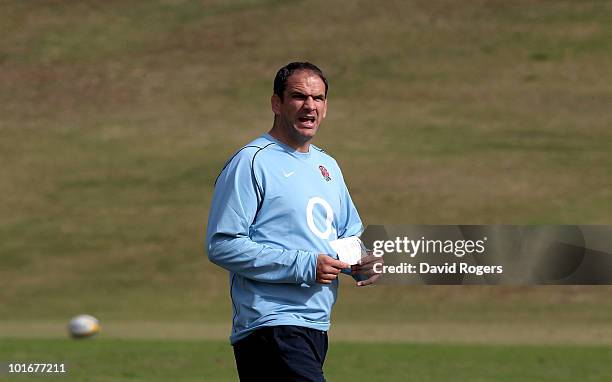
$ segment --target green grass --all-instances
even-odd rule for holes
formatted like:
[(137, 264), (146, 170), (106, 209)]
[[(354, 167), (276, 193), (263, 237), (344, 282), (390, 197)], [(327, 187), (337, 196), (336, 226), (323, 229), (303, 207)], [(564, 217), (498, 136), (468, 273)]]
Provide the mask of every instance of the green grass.
[[(332, 343), (326, 360), (325, 371), (328, 381), (368, 380), (373, 381), (395, 381), (414, 380), (430, 382), (454, 380), (459, 381), (590, 381), (606, 381), (612, 378), (612, 367), (608, 361), (612, 355), (612, 347), (580, 346), (488, 346), (476, 345), (385, 343), (367, 344), (347, 342)], [(164, 381), (168, 380), (185, 381), (228, 381), (237, 380), (231, 347), (226, 342), (195, 341), (110, 340), (99, 338), (91, 340), (45, 340), (5, 339), (0, 350), (0, 360), (18, 362), (65, 362), (69, 371), (67, 375), (53, 379), (65, 381)], [(39, 380), (39, 376), (11, 376), (8, 380)]]
[[(0, 357), (4, 361), (37, 362), (63, 362), (67, 364), (68, 374), (56, 378), (60, 380), (85, 381), (115, 381), (119, 380), (138, 381), (163, 381), (167, 380), (198, 381), (204, 380), (209, 381), (237, 380), (230, 344), (219, 342), (176, 341), (118, 340), (97, 339), (76, 341), (72, 340), (16, 340), (4, 339)], [(27, 378), (15, 378), (17, 380), (29, 380)], [(39, 376), (29, 377), (35, 381)]]
[[(369, 224), (536, 224), (608, 224), (612, 223), (611, 88), (603, 79), (612, 77), (612, 3), (604, 1), (421, 2), (309, 1), (310, 18), (303, 19), (305, 3), (266, 1), (80, 1), (26, 2), (14, 0), (0, 3), (0, 162), (0, 321), (66, 321), (71, 315), (87, 312), (107, 321), (137, 321), (227, 323), (231, 316), (226, 273), (205, 260), (203, 238), (214, 179), (227, 158), (239, 147), (271, 127), (269, 103), (272, 79), (278, 67), (294, 59), (311, 59), (326, 71), (330, 80), (329, 114), (315, 142), (337, 157), (363, 220)], [(543, 327), (605, 325), (612, 317), (610, 287), (577, 288), (383, 287), (360, 289), (344, 284), (334, 312), (334, 322), (369, 325), (421, 322), (520, 322)]]

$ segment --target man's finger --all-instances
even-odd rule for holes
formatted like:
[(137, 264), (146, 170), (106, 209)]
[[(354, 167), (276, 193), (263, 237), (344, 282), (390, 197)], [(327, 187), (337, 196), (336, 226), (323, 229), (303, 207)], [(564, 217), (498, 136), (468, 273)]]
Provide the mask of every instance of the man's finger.
[(369, 263), (367, 264), (361, 265), (351, 269), (354, 270), (352, 271), (359, 273), (365, 272), (370, 270), (373, 269), (373, 268), (376, 263)]
[(332, 261), (327, 262), (327, 265), (329, 265), (335, 268), (339, 269), (343, 269), (350, 268), (350, 265), (347, 263), (343, 262), (339, 260), (334, 259), (330, 257), (329, 259)]
[(323, 266), (321, 270), (322, 270), (323, 273), (328, 273), (336, 275), (340, 273), (341, 271), (340, 269), (332, 267), (333, 266)]
[(357, 282), (357, 286), (361, 287), (363, 286), (367, 286), (373, 284), (380, 276), (380, 274), (376, 274), (366, 280)]
[(350, 268), (350, 265), (344, 262), (335, 259), (330, 256), (324, 254), (320, 254), (318, 260), (322, 265), (328, 265), (338, 269), (341, 269)]
[(324, 274), (320, 274), (317, 278), (317, 282), (326, 284), (330, 284), (333, 280), (337, 279), (337, 275), (322, 273)]
[(322, 279), (329, 280), (333, 280), (337, 278), (337, 276), (336, 274), (324, 273), (319, 276)]
[(381, 274), (378, 272), (377, 273), (374, 269), (371, 269), (367, 270), (361, 270), (357, 272), (354, 272), (351, 274), (355, 275), (364, 276), (369, 278), (370, 277), (377, 274)]
[(370, 254), (366, 256), (361, 258), (359, 262), (359, 264), (363, 265), (376, 262), (384, 262), (383, 258), (381, 257), (376, 256), (372, 254)]
[(362, 274), (366, 272), (368, 272), (372, 270), (376, 264), (384, 264), (384, 261), (380, 258), (376, 258), (376, 260), (359, 265), (355, 265), (351, 267), (351, 270), (353, 274), (357, 273)]

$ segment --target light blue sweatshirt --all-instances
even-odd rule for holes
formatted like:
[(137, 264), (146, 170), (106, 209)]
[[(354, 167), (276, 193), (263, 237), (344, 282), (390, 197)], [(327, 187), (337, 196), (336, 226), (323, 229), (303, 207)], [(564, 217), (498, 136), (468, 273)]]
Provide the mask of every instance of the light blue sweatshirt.
[(232, 344), (247, 336), (252, 331), (262, 326), (294, 325), (323, 330), (329, 330), (331, 309), (336, 299), (338, 280), (327, 286), (316, 282), (316, 264), (319, 253), (338, 257), (328, 243), (338, 238), (360, 235), (363, 229), (361, 221), (349, 194), (336, 160), (312, 144), (308, 153), (300, 153), (278, 141), (268, 134), (264, 134), (238, 151), (227, 163), (217, 179), (209, 217), (206, 236), (209, 260), (228, 270), (233, 313), (233, 326), (230, 340)]

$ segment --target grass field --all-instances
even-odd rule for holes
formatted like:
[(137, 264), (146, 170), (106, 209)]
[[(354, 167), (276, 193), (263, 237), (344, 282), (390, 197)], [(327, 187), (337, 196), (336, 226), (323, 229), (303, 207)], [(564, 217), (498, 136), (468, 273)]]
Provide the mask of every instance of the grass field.
[[(237, 148), (271, 127), (269, 104), (273, 76), (279, 67), (294, 59), (309, 59), (324, 68), (330, 80), (329, 114), (315, 142), (337, 158), (364, 221), (370, 224), (612, 224), (612, 107), (612, 49), (612, 1), (390, 1), (383, 3), (360, 1), (314, 2), (157, 0), (143, 1), (7, 1), (0, 2), (0, 253), (0, 359), (69, 352), (73, 360), (91, 366), (89, 380), (114, 380), (112, 365), (95, 364), (96, 351), (120, 358), (120, 347), (130, 354), (143, 354), (142, 363), (157, 371), (165, 352), (181, 355), (189, 348), (204, 362), (221, 359), (215, 369), (189, 359), (193, 368), (180, 378), (217, 371), (216, 378), (232, 378), (230, 348), (221, 344), (230, 314), (226, 273), (208, 262), (203, 253), (203, 235), (214, 180), (223, 163)], [(609, 380), (603, 359), (612, 344), (612, 302), (609, 287), (396, 287), (354, 288), (345, 279), (334, 312), (334, 326), (343, 331), (330, 352), (329, 375), (344, 381), (359, 371), (367, 354), (376, 361), (364, 371), (373, 380), (401, 379), (385, 360), (401, 360), (407, 369), (417, 359), (420, 379), (492, 380), (491, 375), (529, 380)], [(42, 338), (61, 337), (69, 316), (85, 312), (99, 317), (107, 330), (97, 341), (77, 343)], [(173, 372), (170, 366), (146, 376), (134, 370), (133, 378), (147, 380)], [(145, 334), (155, 337), (162, 351), (145, 356), (140, 349), (152, 350)], [(488, 332), (491, 346), (476, 338), (470, 346), (470, 332)], [(149, 327), (132, 338), (117, 342), (138, 327)], [(362, 336), (378, 328), (382, 340)], [(186, 327), (198, 331), (193, 341), (180, 342), (190, 337)], [(132, 369), (116, 366), (127, 380)], [(364, 352), (350, 356), (349, 346)]]
[[(463, 381), (532, 381), (536, 382), (589, 381), (606, 381), (612, 379), (612, 367), (609, 362), (612, 352), (612, 347), (595, 347), (482, 345), (382, 343), (368, 344), (338, 341), (329, 352), (325, 372), (328, 380), (366, 380), (370, 381), (411, 380), (429, 382), (454, 380)], [(201, 341), (106, 340), (100, 339), (88, 341), (51, 340), (4, 340), (0, 355), (1, 359), (26, 358), (33, 361), (43, 360), (67, 363), (68, 374), (52, 379), (66, 381), (165, 381), (170, 380), (193, 381), (224, 381), (238, 379), (230, 349), (225, 342)], [(15, 380), (38, 380), (40, 376), (28, 377), (10, 375)]]

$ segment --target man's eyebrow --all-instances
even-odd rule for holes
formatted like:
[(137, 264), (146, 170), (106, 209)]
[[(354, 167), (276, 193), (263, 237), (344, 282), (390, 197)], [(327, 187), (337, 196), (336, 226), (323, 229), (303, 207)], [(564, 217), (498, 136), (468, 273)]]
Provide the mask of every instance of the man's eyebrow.
[[(306, 97), (310, 94), (307, 94), (296, 90), (290, 92), (290, 96), (302, 96)], [(314, 98), (318, 98), (325, 99), (325, 97), (324, 93), (320, 93), (322, 94), (310, 95)]]

